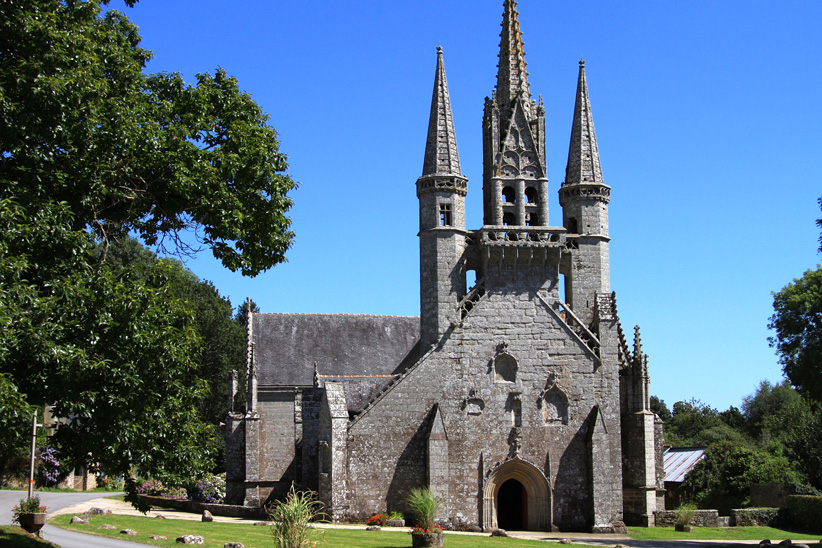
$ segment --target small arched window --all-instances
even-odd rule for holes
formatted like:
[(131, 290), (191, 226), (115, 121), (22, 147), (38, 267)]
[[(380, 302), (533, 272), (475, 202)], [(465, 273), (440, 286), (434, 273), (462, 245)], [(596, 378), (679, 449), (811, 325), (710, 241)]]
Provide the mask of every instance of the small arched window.
[(567, 219), (567, 224), (566, 228), (569, 233), (574, 234), (578, 234), (578, 225), (577, 220), (575, 217), (571, 217)]
[(503, 188), (502, 193), (502, 199), (504, 203), (516, 203), (516, 193), (513, 187), (508, 186)]
[(533, 187), (527, 187), (524, 192), (526, 202), (534, 204), (537, 203), (537, 190)]
[(505, 212), (503, 215), (503, 225), (506, 226), (511, 226), (515, 225), (516, 221), (516, 219), (514, 213), (510, 212)]

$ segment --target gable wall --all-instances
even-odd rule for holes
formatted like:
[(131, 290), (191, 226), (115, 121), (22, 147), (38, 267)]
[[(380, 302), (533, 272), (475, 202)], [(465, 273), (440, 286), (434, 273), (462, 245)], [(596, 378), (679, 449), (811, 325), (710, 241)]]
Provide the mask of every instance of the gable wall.
[[(595, 358), (529, 291), (491, 290), (460, 327), (445, 338), (444, 346), (415, 368), (351, 426), (349, 431), (350, 509), (353, 517), (366, 517), (377, 510), (401, 510), (409, 489), (426, 485), (426, 441), (428, 417), (435, 402), (439, 403), (447, 432), (450, 481), (445, 513), (453, 523), (480, 524), (482, 483), (492, 470), (514, 454), (511, 441), (514, 427), (512, 393), (521, 391), (521, 458), (541, 469), (554, 487), (554, 520), (568, 528), (581, 528), (590, 525), (591, 492), (589, 452), (586, 445), (587, 421), (593, 407), (599, 405), (615, 452), (601, 467), (616, 477), (617, 494), (622, 481), (619, 472), (619, 405), (616, 366), (595, 368)], [(569, 398), (568, 424), (547, 424), (537, 401), (552, 384), (551, 373)], [(509, 343), (506, 351), (518, 361), (519, 368), (516, 383), (495, 382), (492, 360), (502, 342)], [(485, 403), (481, 415), (469, 415), (467, 400), (478, 397)]]

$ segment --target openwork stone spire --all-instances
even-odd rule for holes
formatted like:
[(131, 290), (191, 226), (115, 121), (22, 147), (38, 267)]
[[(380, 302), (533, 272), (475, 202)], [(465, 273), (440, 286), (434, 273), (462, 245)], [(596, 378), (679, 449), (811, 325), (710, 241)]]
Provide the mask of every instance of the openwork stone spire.
[(503, 108), (507, 107), (520, 93), (526, 99), (530, 99), (530, 93), (527, 78), (525, 55), (516, 6), (517, 2), (513, 0), (505, 0), (502, 26), (497, 81), (495, 92), (498, 103)]
[(437, 47), (437, 62), (431, 109), (422, 176), (461, 176), (458, 152), (443, 58), (442, 47)]
[(577, 92), (566, 173), (565, 184), (588, 183), (603, 183), (602, 174), (585, 73), (585, 63), (582, 59), (580, 63)]

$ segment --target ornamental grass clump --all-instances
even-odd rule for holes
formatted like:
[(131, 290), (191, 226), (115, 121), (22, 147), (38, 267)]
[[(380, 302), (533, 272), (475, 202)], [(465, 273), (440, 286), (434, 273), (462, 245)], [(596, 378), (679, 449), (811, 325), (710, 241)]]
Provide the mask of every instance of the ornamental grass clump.
[(439, 501), (435, 494), (428, 487), (413, 489), (406, 500), (408, 510), (414, 516), (415, 522), (412, 533), (431, 532), (441, 532), (442, 528), (437, 526), (435, 522), (439, 506)]
[(285, 501), (274, 501), (266, 510), (273, 524), (271, 527), (275, 548), (310, 548), (316, 545), (316, 541), (312, 539), (310, 523), (320, 515), (322, 510), (322, 503), (316, 500), (315, 493), (311, 491), (296, 492), (293, 483)]
[(697, 511), (697, 506), (692, 503), (683, 503), (675, 510), (676, 516), (676, 525), (680, 527), (689, 526), (696, 515)]

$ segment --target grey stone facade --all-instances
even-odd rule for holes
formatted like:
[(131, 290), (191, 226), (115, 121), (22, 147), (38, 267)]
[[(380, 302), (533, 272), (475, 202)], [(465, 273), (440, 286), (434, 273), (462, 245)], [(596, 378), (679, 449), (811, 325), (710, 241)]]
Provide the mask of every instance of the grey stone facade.
[(254, 505), (282, 496), (292, 484), (317, 491), (333, 520), (363, 519), (379, 511), (405, 511), (404, 500), (414, 487), (429, 486), (442, 499), (439, 520), (453, 527), (611, 531), (621, 521), (652, 526), (662, 495), (661, 423), (650, 410), (647, 363), (636, 331), (633, 349), (628, 346), (610, 287), (608, 217), (611, 188), (603, 183), (584, 68), (581, 61), (566, 179), (560, 190), (563, 226), (549, 226), (543, 105), (531, 99), (515, 1), (505, 0), (497, 84), (483, 114), (485, 226), (477, 230), (465, 229), (466, 179), (461, 173), (442, 53), (438, 47), (433, 97), (422, 175), (418, 180), (421, 300), (421, 318), (332, 315), (252, 314), (249, 329), (247, 408), (242, 412), (231, 408), (227, 421), (228, 503)]

